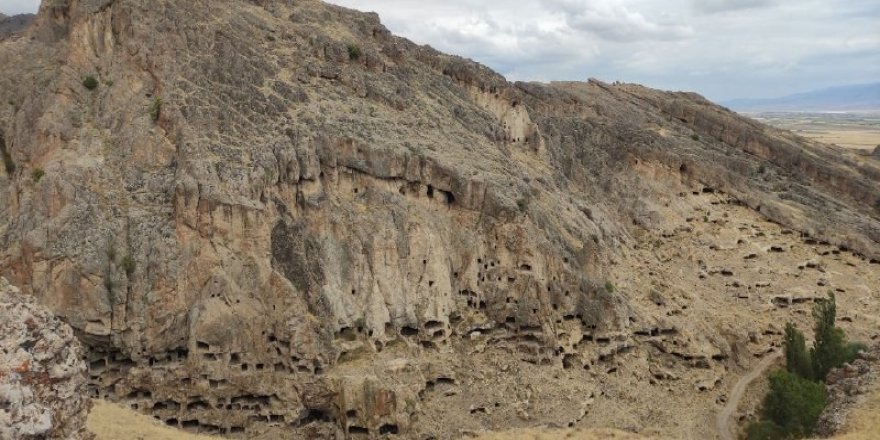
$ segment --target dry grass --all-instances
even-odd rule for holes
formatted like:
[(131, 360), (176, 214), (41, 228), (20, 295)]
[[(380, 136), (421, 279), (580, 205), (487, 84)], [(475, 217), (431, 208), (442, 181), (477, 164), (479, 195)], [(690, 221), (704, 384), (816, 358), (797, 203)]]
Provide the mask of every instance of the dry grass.
[(855, 149), (867, 149), (872, 150), (878, 145), (880, 145), (880, 130), (824, 130), (822, 131), (806, 131), (798, 132), (799, 135), (829, 144), (835, 144), (843, 147)]
[(115, 404), (100, 400), (93, 400), (93, 407), (87, 420), (87, 429), (96, 434), (96, 440), (216, 440), (216, 437), (212, 437), (188, 433), (184, 431), (172, 428), (152, 418)]

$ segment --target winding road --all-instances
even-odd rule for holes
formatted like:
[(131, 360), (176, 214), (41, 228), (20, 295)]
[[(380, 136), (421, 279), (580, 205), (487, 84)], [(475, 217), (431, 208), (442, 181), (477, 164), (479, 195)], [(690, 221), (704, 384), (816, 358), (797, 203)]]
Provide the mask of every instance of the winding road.
[(738, 380), (731, 390), (727, 403), (718, 413), (716, 417), (716, 423), (718, 430), (720, 439), (725, 440), (736, 440), (732, 427), (736, 424), (732, 424), (731, 421), (738, 407), (744, 393), (750, 383), (763, 375), (765, 371), (773, 365), (784, 353), (779, 352), (770, 355), (764, 359), (753, 369)]

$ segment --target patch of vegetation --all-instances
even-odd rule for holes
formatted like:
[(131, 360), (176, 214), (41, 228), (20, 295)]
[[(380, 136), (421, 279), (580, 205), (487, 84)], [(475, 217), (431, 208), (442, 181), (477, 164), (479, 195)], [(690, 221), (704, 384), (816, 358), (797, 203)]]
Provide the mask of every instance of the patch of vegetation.
[(34, 182), (37, 183), (45, 176), (45, 174), (44, 170), (40, 168), (37, 168), (32, 171), (32, 177)]
[(84, 78), (83, 83), (82, 83), (85, 88), (89, 90), (93, 90), (97, 88), (99, 84), (98, 80), (94, 77), (94, 76), (90, 75)]
[(781, 427), (772, 422), (763, 420), (761, 421), (752, 423), (748, 427), (746, 433), (746, 438), (749, 440), (773, 440), (785, 438), (785, 434)]
[(615, 291), (615, 287), (613, 283), (609, 280), (610, 281), (606, 281), (605, 286), (604, 285), (606, 291), (609, 293), (614, 293)]
[(843, 330), (835, 326), (836, 316), (836, 302), (834, 293), (829, 291), (828, 298), (819, 300), (813, 310), (813, 315), (815, 322), (813, 347), (810, 351), (814, 375), (817, 380), (823, 380), (831, 370), (854, 360), (858, 352), (858, 344), (851, 344), (847, 341)]
[(788, 372), (804, 378), (810, 378), (814, 377), (812, 362), (810, 355), (806, 348), (805, 339), (804, 335), (791, 323), (787, 323), (785, 329), (785, 336), (784, 343), (786, 359), (786, 368)]
[(691, 139), (695, 141), (699, 141), (700, 139), (698, 135), (696, 134), (692, 134), (691, 137)]
[(2, 158), (7, 174), (12, 174), (16, 168), (10, 153), (8, 152), (6, 148), (4, 135), (0, 132), (0, 155)]
[(163, 100), (159, 97), (155, 97), (152, 102), (150, 106), (149, 113), (151, 118), (154, 122), (158, 121), (160, 117), (163, 104)]
[(362, 53), (360, 47), (354, 44), (349, 44), (347, 48), (348, 53), (349, 55), (349, 59), (353, 61), (357, 60), (361, 57)]
[(134, 272), (136, 267), (136, 263), (130, 255), (126, 255), (121, 261), (121, 265), (125, 271), (128, 276), (131, 276)]
[(866, 348), (863, 344), (847, 342), (844, 332), (834, 325), (836, 320), (836, 298), (830, 291), (828, 297), (817, 301), (813, 309), (814, 325), (814, 341), (811, 350), (807, 350), (804, 336), (791, 322), (786, 325), (784, 342), (786, 368), (770, 374), (770, 389), (764, 400), (761, 412), (762, 419), (748, 426), (746, 436), (747, 440), (774, 440), (803, 438), (811, 435), (821, 413), (826, 405), (825, 378), (830, 371), (854, 360), (859, 351)]
[(803, 438), (811, 434), (826, 403), (826, 397), (825, 388), (823, 383), (810, 380), (784, 370), (774, 372), (770, 376), (770, 390), (764, 400), (762, 412), (765, 421), (771, 422), (778, 427), (785, 438)]
[(758, 167), (757, 172), (759, 174), (765, 174), (766, 170), (766, 166), (763, 164), (762, 164)]

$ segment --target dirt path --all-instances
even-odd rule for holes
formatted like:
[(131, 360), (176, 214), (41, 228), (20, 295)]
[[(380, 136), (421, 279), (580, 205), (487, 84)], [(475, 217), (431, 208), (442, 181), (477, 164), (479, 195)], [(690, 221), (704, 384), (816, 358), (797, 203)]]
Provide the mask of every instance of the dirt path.
[(725, 440), (735, 440), (735, 435), (732, 431), (732, 427), (731, 420), (738, 407), (742, 397), (749, 384), (757, 378), (762, 376), (765, 371), (774, 364), (776, 360), (782, 356), (782, 353), (774, 353), (763, 360), (752, 370), (741, 378), (734, 386), (731, 391), (727, 402), (724, 408), (717, 414), (716, 421), (720, 439)]

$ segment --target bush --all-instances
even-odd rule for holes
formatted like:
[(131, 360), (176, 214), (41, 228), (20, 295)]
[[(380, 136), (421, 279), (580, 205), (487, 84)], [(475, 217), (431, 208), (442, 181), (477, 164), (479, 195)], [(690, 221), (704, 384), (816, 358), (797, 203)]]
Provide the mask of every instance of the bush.
[(6, 172), (11, 175), (15, 170), (15, 165), (12, 159), (11, 155), (6, 148), (5, 139), (2, 133), (0, 133), (0, 156), (2, 156)]
[(762, 410), (764, 420), (771, 422), (780, 428), (785, 437), (804, 437), (811, 434), (826, 403), (826, 397), (824, 384), (800, 377), (785, 370), (775, 371), (770, 376), (770, 390), (765, 398)]
[(696, 134), (692, 134), (691, 139), (695, 141), (699, 141), (699, 136)]
[(94, 76), (90, 75), (86, 77), (85, 77), (82, 84), (85, 88), (89, 90), (93, 90), (98, 87), (99, 83), (97, 79)]
[(163, 101), (160, 97), (155, 97), (150, 107), (149, 111), (151, 118), (154, 122), (159, 120), (161, 113)]
[(44, 170), (40, 168), (37, 168), (32, 171), (32, 177), (34, 182), (39, 182), (41, 179), (45, 174)]
[(129, 277), (134, 272), (136, 267), (135, 262), (131, 256), (127, 255), (128, 256), (123, 257), (121, 264), (126, 273)]
[(757, 421), (759, 422), (754, 422), (749, 425), (746, 432), (746, 440), (780, 440), (785, 438), (785, 434), (782, 428), (770, 421)]
[(609, 293), (614, 293), (615, 291), (615, 287), (611, 281), (606, 281), (605, 286), (606, 291)]
[(361, 50), (358, 46), (354, 44), (350, 44), (347, 48), (350, 60), (358, 60), (361, 56), (362, 55)]

